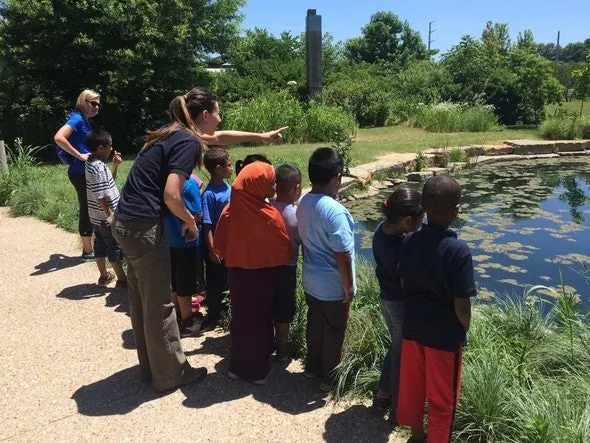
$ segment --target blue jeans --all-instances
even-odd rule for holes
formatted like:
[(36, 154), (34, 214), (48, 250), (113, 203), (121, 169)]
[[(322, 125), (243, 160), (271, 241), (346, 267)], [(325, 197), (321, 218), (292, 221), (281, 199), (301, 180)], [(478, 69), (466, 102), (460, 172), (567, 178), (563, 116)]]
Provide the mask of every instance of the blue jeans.
[(399, 382), (400, 365), (402, 332), (402, 327), (404, 315), (404, 304), (400, 301), (390, 301), (381, 299), (380, 302), (381, 311), (390, 334), (391, 338), (391, 344), (385, 357), (378, 386), (382, 390), (390, 393), (391, 397), (391, 402), (395, 411), (397, 404)]

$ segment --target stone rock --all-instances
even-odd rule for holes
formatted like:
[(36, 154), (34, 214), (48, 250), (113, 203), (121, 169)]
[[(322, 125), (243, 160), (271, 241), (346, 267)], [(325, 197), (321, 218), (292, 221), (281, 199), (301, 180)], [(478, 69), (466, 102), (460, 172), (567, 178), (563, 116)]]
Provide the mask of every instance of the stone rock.
[(434, 167), (428, 167), (430, 168), (426, 168), (422, 171), (427, 172), (432, 172), (433, 176), (440, 175), (445, 175), (450, 173), (448, 172), (450, 172), (448, 168)]
[(388, 188), (389, 187), (385, 184), (381, 182), (374, 182), (373, 185), (374, 188), (378, 190), (383, 190)]
[(452, 162), (447, 165), (448, 166), (446, 167), (452, 171), (456, 171), (462, 169), (467, 166), (467, 163), (465, 162)]
[(406, 177), (409, 182), (421, 182), (425, 181), (429, 178), (430, 178), (434, 175), (432, 171), (419, 171), (417, 172), (412, 172), (407, 174)]
[(473, 146), (469, 147), (464, 150), (468, 157), (473, 157), (485, 155), (485, 149), (481, 146)]
[(568, 140), (566, 141), (555, 141), (555, 147), (558, 152), (580, 152), (586, 150), (588, 147), (588, 142), (584, 140)]
[(515, 154), (520, 155), (548, 154), (551, 154), (555, 152), (555, 141), (524, 140), (509, 141), (511, 140), (503, 142), (506, 144), (513, 146), (515, 150)]
[(559, 156), (575, 156), (586, 155), (590, 155), (590, 150), (584, 150), (586, 151), (566, 152), (559, 152)]
[(394, 178), (389, 181), (395, 186), (405, 183), (407, 183), (407, 179), (398, 178)]
[(515, 150), (514, 146), (509, 145), (505, 144), (498, 145), (481, 145), (484, 151), (484, 155), (505, 155), (514, 154)]

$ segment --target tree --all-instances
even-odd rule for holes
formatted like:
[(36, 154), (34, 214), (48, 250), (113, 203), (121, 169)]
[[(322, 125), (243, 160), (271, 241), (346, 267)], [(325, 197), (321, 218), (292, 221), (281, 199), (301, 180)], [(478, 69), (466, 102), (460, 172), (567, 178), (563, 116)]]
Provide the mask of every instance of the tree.
[(563, 87), (557, 80), (553, 74), (553, 68), (551, 62), (532, 52), (515, 47), (510, 51), (509, 58), (509, 65), (511, 70), (515, 76), (515, 88), (520, 100), (518, 107), (519, 119), (522, 123), (529, 124), (536, 124), (542, 121), (545, 117), (545, 105), (551, 103), (559, 102), (563, 94)]
[(510, 42), (508, 24), (504, 23), (495, 23), (488, 21), (485, 28), (482, 32), (481, 40), (482, 40), (484, 48), (489, 57), (490, 57), (497, 61), (503, 59), (507, 54), (510, 47)]
[(585, 59), (578, 68), (572, 71), (572, 75), (576, 80), (575, 93), (577, 98), (581, 100), (580, 117), (583, 115), (583, 108), (585, 99), (590, 96), (590, 53)]
[(468, 35), (462, 37), (460, 43), (452, 47), (450, 51), (442, 56), (442, 63), (451, 75), (455, 88), (452, 99), (459, 102), (473, 103), (482, 98), (488, 78), (492, 68), (493, 64), (491, 60), (486, 53), (483, 43)]
[(429, 58), (428, 52), (420, 37), (419, 33), (413, 30), (407, 21), (402, 22), (394, 13), (381, 11), (372, 15), (369, 23), (362, 28), (362, 37), (353, 38), (346, 42), (345, 49), (347, 56), (351, 61), (373, 63), (388, 63), (398, 66), (405, 66), (412, 60), (421, 60)]
[(118, 148), (128, 148), (136, 137), (167, 121), (166, 108), (171, 98), (197, 84), (208, 84), (208, 77), (201, 62), (211, 53), (224, 53), (237, 35), (240, 18), (238, 12), (244, 0), (126, 0), (93, 0), (29, 1), (7, 0), (0, 8), (0, 33), (2, 40), (0, 55), (10, 67), (4, 80), (10, 88), (0, 105), (0, 111), (8, 123), (7, 131), (12, 138), (18, 135), (33, 143), (48, 143), (81, 89), (87, 87), (98, 89), (105, 104), (95, 123), (111, 131)]
[(525, 50), (529, 52), (536, 53), (538, 45), (535, 43), (534, 34), (529, 28), (522, 33), (519, 32), (516, 45), (519, 48)]

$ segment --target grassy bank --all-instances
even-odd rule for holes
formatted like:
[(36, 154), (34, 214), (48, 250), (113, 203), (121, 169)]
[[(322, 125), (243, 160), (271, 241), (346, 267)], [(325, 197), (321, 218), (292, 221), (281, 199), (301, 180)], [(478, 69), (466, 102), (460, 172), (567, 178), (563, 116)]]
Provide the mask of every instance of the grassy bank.
[[(11, 213), (16, 216), (25, 215), (32, 215), (72, 232), (77, 231), (77, 203), (74, 190), (68, 180), (66, 166), (60, 164), (48, 165), (40, 165), (35, 160), (34, 153), (24, 147), (20, 150), (16, 150), (14, 144), (9, 144), (9, 151), (12, 155), (9, 176), (0, 175), (0, 205), (7, 205), (11, 207)], [(449, 146), (463, 146), (471, 144), (500, 142), (505, 139), (536, 138), (536, 131), (528, 129), (509, 130), (475, 133), (450, 133), (440, 134), (428, 132), (422, 129), (405, 126), (396, 126), (359, 130), (352, 148), (352, 166), (372, 161), (379, 156), (395, 152), (419, 152), (425, 148)], [(274, 164), (290, 163), (298, 166), (307, 178), (307, 161), (314, 149), (325, 144), (288, 144), (277, 146), (244, 147), (240, 146), (230, 148), (232, 162), (254, 152), (266, 153)], [(127, 158), (121, 166), (117, 179), (117, 183), (121, 188), (133, 162)], [(199, 176), (208, 181), (207, 173), (199, 170)]]
[[(469, 344), (464, 353), (462, 388), (455, 426), (455, 440), (463, 442), (497, 442), (516, 441), (539, 442), (590, 442), (590, 325), (587, 317), (576, 310), (576, 297), (564, 291), (557, 296), (557, 302), (545, 302), (532, 291), (511, 301), (488, 305), (478, 304), (474, 309), (472, 328), (468, 335)], [(344, 358), (339, 370), (336, 398), (368, 399), (377, 385), (381, 364), (388, 345), (388, 335), (379, 310), (379, 292), (372, 265), (360, 262), (357, 269), (359, 291), (352, 305), (347, 332)], [(302, 350), (305, 337), (298, 322), (294, 333), (297, 350)], [(298, 319), (304, 318), (304, 309), (301, 304)]]

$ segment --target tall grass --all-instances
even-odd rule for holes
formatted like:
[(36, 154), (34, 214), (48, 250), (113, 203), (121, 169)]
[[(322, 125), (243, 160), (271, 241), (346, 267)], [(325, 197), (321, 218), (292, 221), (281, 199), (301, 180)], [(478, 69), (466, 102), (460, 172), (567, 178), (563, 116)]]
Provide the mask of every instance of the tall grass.
[(8, 165), (8, 173), (0, 173), (0, 206), (10, 206), (10, 213), (15, 216), (35, 216), (43, 220), (57, 224), (61, 228), (73, 232), (77, 229), (78, 207), (75, 193), (68, 180), (65, 168), (61, 166), (47, 167), (40, 167), (37, 156), (44, 147), (30, 146), (23, 145), (19, 138), (7, 149)]
[(539, 134), (542, 139), (551, 140), (570, 140), (582, 138), (586, 139), (590, 138), (590, 121), (581, 118), (577, 112), (560, 108), (554, 110), (553, 114), (543, 121), (539, 129)]
[(260, 132), (283, 126), (289, 126), (289, 130), (285, 134), (285, 141), (290, 143), (317, 142), (328, 142), (334, 140), (336, 134), (340, 138), (354, 135), (357, 129), (357, 125), (353, 117), (340, 109), (336, 107), (313, 103), (304, 106), (287, 92), (282, 92), (259, 96), (249, 101), (232, 105), (224, 113), (224, 127), (231, 128), (239, 128), (246, 131)]
[[(475, 305), (472, 326), (468, 336), (469, 343), (464, 352), (461, 396), (455, 423), (455, 441), (473, 442), (477, 441), (578, 442), (590, 441), (590, 326), (587, 315), (578, 310), (577, 296), (566, 291), (564, 287), (554, 295), (557, 301), (550, 302), (538, 295), (537, 290), (550, 290), (541, 286), (532, 288), (521, 296), (487, 305)], [(361, 261), (356, 268), (359, 290), (351, 309), (345, 344), (345, 353), (338, 371), (338, 381), (334, 394), (336, 400), (347, 398), (367, 398), (377, 386), (381, 364), (388, 345), (388, 333), (382, 320), (378, 302), (379, 292), (372, 265)]]
[(418, 106), (413, 117), (409, 120), (413, 126), (420, 127), (432, 132), (485, 132), (499, 129), (498, 119), (490, 106), (482, 105), (474, 105), (470, 106), (466, 105), (451, 103), (441, 103), (432, 105), (422, 105)]

